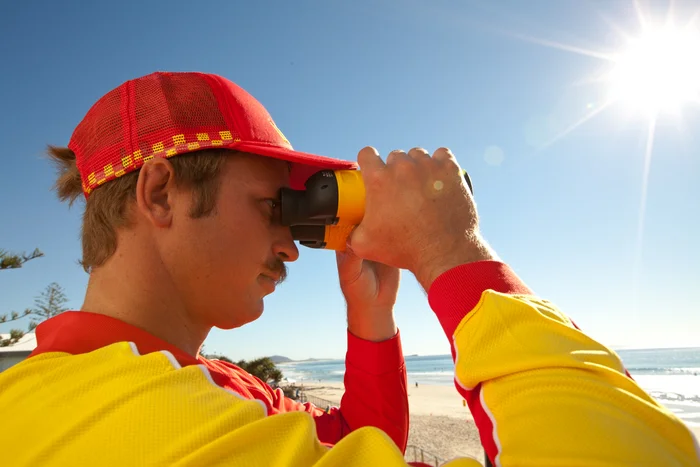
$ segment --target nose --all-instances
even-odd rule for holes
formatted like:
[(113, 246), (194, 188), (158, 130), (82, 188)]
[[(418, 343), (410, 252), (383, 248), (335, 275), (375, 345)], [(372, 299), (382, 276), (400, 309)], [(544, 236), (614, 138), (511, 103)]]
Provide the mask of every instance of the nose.
[(280, 230), (280, 238), (274, 243), (273, 252), (276, 257), (285, 262), (293, 262), (297, 260), (299, 256), (299, 251), (294, 241), (289, 227), (282, 227)]

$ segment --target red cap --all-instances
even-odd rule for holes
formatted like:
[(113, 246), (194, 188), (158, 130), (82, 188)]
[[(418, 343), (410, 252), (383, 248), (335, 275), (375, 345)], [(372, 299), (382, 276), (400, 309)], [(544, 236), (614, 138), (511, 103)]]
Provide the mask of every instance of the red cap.
[(125, 174), (137, 170), (147, 161), (154, 157), (169, 157), (208, 148), (227, 148), (292, 162), (291, 183), (292, 188), (300, 189), (311, 174), (323, 169), (357, 169), (357, 163), (295, 151), (262, 104), (235, 83), (217, 75), (192, 72), (157, 72), (124, 83), (104, 96), (94, 104), (74, 131), (68, 146), (75, 154), (86, 198), (96, 187)]

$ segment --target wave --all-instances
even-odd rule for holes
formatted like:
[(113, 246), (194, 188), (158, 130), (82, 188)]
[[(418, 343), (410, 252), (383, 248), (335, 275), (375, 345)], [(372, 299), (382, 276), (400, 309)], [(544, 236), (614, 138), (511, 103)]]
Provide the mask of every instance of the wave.
[(697, 404), (698, 407), (700, 407), (700, 395), (694, 395), (688, 396), (680, 393), (659, 391), (649, 391), (649, 395), (658, 400), (662, 400), (672, 402), (679, 402)]
[(453, 378), (454, 374), (454, 372), (445, 370), (439, 371), (410, 371), (406, 372), (410, 375), (417, 376), (447, 376), (451, 378)]
[(687, 375), (700, 376), (700, 368), (695, 367), (687, 368), (663, 367), (627, 367), (627, 370), (632, 374), (647, 374), (670, 375)]

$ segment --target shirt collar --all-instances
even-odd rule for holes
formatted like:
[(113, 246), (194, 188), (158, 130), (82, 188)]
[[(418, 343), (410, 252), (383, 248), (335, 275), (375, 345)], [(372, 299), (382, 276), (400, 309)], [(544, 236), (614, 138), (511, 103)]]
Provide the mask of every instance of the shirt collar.
[(142, 329), (115, 318), (104, 315), (83, 311), (66, 311), (39, 324), (36, 329), (37, 346), (29, 357), (49, 352), (63, 352), (71, 354), (78, 354), (87, 353), (118, 342), (134, 342), (140, 354), (144, 354), (166, 350), (173, 354), (182, 366), (203, 363), (175, 346), (157, 337)]

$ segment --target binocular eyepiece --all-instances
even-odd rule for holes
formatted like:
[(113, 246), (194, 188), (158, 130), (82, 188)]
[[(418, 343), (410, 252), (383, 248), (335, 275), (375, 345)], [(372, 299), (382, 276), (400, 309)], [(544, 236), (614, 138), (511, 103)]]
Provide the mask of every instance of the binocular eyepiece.
[(295, 190), (287, 188), (283, 188), (280, 193), (281, 223), (286, 226), (315, 225), (332, 225), (338, 223), (337, 210), (339, 199), (338, 182), (333, 170), (323, 170), (310, 177), (306, 184), (306, 190)]

